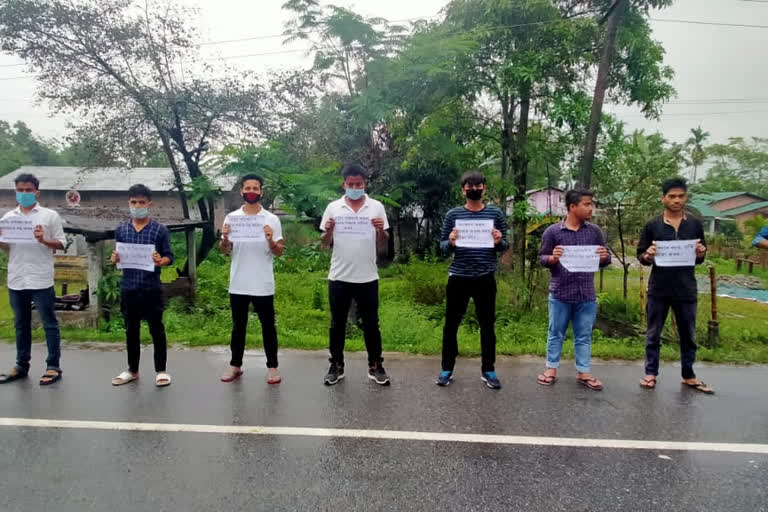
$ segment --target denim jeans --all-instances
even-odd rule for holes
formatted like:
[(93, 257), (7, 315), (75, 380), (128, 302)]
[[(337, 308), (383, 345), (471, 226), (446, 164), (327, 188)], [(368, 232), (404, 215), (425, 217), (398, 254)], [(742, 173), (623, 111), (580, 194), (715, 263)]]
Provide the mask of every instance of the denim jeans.
[(14, 313), (14, 320), (16, 335), (17, 357), (16, 370), (21, 373), (27, 374), (30, 368), (31, 350), (31, 324), (32, 302), (39, 313), (45, 334), (48, 354), (46, 359), (47, 369), (61, 371), (60, 364), (60, 334), (59, 327), (55, 312), (55, 298), (54, 287), (43, 289), (9, 290), (9, 298), (11, 307)]
[(592, 333), (597, 311), (597, 305), (596, 301), (573, 303), (560, 302), (550, 293), (549, 300), (549, 322), (547, 346), (547, 368), (558, 368), (562, 351), (563, 343), (569, 323), (573, 325), (574, 341), (575, 365), (578, 372), (585, 373), (590, 373), (591, 342)]

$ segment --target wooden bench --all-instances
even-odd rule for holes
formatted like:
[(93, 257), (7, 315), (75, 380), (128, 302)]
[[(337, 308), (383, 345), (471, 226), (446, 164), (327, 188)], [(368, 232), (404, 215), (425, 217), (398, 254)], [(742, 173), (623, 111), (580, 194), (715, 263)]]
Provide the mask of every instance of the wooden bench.
[(756, 261), (744, 258), (738, 258), (737, 261), (737, 271), (741, 270), (743, 264), (747, 265), (748, 273), (753, 274), (754, 264), (759, 262), (756, 262)]

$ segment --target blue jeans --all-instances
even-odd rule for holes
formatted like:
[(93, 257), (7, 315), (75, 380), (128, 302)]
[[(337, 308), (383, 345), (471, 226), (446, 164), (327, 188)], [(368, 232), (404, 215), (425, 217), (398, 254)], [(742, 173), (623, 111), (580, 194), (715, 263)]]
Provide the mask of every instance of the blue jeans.
[(578, 372), (585, 373), (590, 373), (590, 364), (592, 331), (596, 317), (597, 309), (597, 301), (574, 303), (568, 303), (557, 300), (550, 293), (548, 306), (549, 312), (549, 324), (547, 346), (547, 368), (558, 368), (562, 351), (563, 343), (569, 323), (573, 325), (574, 340), (575, 365)]
[(48, 355), (46, 361), (48, 369), (60, 371), (60, 336), (59, 327), (55, 312), (55, 296), (54, 287), (43, 289), (9, 290), (10, 305), (14, 313), (14, 321), (16, 334), (17, 356), (16, 368), (18, 372), (25, 374), (29, 373), (31, 354), (31, 314), (33, 301), (39, 313), (45, 333)]

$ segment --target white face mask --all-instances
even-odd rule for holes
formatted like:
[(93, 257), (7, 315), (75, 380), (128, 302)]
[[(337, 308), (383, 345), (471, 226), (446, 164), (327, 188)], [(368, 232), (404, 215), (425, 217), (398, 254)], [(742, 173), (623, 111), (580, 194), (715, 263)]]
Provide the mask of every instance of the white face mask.
[(365, 193), (365, 189), (352, 189), (349, 188), (345, 189), (345, 194), (349, 199), (354, 200), (358, 200), (362, 198)]

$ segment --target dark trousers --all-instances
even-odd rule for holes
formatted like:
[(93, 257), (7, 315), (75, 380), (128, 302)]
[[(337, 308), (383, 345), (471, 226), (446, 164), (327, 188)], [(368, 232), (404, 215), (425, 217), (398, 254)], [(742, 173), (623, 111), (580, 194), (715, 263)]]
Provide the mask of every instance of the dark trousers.
[(494, 371), (496, 346), (495, 323), (495, 304), (497, 288), (494, 273), (475, 277), (450, 276), (446, 288), (446, 318), (443, 332), (442, 369), (446, 371), (453, 371), (458, 353), (457, 332), (467, 309), (470, 298), (474, 301), (477, 317), (481, 331), (481, 371), (485, 372)]
[(238, 368), (242, 366), (246, 340), (246, 330), (248, 321), (249, 307), (252, 305), (259, 318), (262, 327), (263, 345), (266, 356), (266, 368), (278, 368), (277, 354), (278, 350), (278, 342), (275, 321), (274, 296), (258, 296), (230, 294), (230, 300), (232, 315), (231, 349), (232, 355), (230, 365)]
[(14, 321), (16, 336), (17, 357), (16, 370), (20, 373), (25, 374), (29, 372), (31, 356), (31, 321), (32, 301), (39, 313), (45, 333), (48, 354), (46, 359), (47, 369), (60, 370), (60, 333), (55, 310), (55, 295), (53, 287), (43, 289), (9, 290), (9, 297), (10, 305), (14, 313)]
[(356, 302), (362, 320), (365, 344), (368, 354), (368, 363), (372, 366), (383, 361), (382, 356), (382, 341), (379, 327), (378, 306), (378, 280), (365, 283), (353, 283), (330, 280), (329, 285), (329, 301), (331, 313), (331, 324), (329, 333), (331, 362), (343, 366), (347, 319), (352, 300)]
[(669, 310), (671, 307), (676, 320), (680, 341), (680, 345), (682, 372), (682, 378), (687, 379), (694, 378), (693, 365), (695, 361), (697, 346), (695, 342), (695, 330), (697, 310), (697, 300), (683, 302), (660, 297), (647, 296), (647, 319), (646, 352), (645, 375), (658, 375), (660, 348), (660, 339)]
[(139, 372), (140, 353), (141, 349), (140, 330), (141, 319), (147, 320), (154, 347), (154, 362), (156, 372), (166, 372), (167, 352), (167, 340), (163, 321), (164, 303), (162, 291), (158, 289), (147, 289), (145, 290), (122, 290), (121, 295), (121, 310), (123, 315), (126, 333), (126, 342), (129, 371), (135, 373)]

